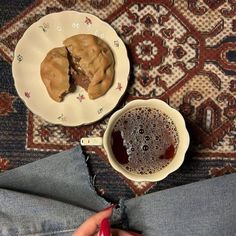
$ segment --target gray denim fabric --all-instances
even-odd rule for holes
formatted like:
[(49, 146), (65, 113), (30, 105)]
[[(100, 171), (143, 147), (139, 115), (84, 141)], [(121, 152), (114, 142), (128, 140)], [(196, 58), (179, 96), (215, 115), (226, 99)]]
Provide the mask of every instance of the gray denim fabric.
[[(108, 206), (110, 204), (97, 195), (91, 184), (85, 160), (79, 145), (77, 148), (57, 154), (1, 174), (0, 177), (0, 235), (71, 235), (74, 230), (92, 214)], [(115, 223), (124, 220), (126, 215), (127, 219), (122, 225), (130, 229), (142, 231), (144, 236), (199, 235), (214, 235), (218, 236), (227, 235), (227, 236), (236, 235), (236, 174), (232, 174), (227, 176), (221, 177), (150, 194), (125, 201), (121, 210), (115, 210), (111, 223)]]
[(126, 202), (127, 212), (129, 222), (129, 226), (138, 230), (142, 230), (146, 235), (155, 236), (173, 236), (171, 235), (180, 236), (204, 235), (209, 236), (236, 236), (236, 174), (231, 174), (231, 175), (220, 177), (170, 189), (146, 195), (143, 197), (132, 199)]
[(109, 205), (103, 198), (99, 197), (91, 186), (88, 172), (85, 160), (80, 147), (78, 147), (71, 150), (54, 155), (4, 173), (0, 174), (0, 235), (40, 235), (44, 233), (47, 235), (62, 235), (61, 231), (65, 235), (71, 235), (75, 228), (79, 225), (92, 214), (101, 209)]

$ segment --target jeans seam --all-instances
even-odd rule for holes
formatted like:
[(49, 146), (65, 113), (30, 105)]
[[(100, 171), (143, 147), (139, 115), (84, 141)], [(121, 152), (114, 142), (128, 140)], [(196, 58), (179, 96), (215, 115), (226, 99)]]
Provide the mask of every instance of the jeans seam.
[(51, 235), (60, 233), (73, 232), (78, 228), (74, 228), (72, 229), (67, 229), (55, 231), (45, 232), (39, 232), (41, 233), (37, 232), (28, 234), (21, 234), (18, 236), (36, 236), (34, 235), (42, 236)]

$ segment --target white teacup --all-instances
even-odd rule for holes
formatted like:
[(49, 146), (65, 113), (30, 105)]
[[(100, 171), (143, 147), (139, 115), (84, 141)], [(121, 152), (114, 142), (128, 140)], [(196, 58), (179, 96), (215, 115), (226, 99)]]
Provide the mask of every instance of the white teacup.
[[(135, 100), (130, 102), (121, 109), (115, 112), (110, 118), (105, 132), (103, 137), (97, 137), (81, 138), (81, 145), (102, 145), (106, 151), (108, 159), (111, 165), (114, 169), (122, 174), (127, 178), (134, 181), (147, 181), (154, 182), (162, 180), (166, 177), (171, 173), (179, 168), (182, 164), (184, 160), (185, 154), (188, 148), (189, 144), (189, 135), (185, 125), (185, 122), (181, 114), (176, 110), (172, 108), (167, 104), (161, 100), (157, 99), (151, 99), (147, 100)], [(178, 135), (178, 144), (176, 148), (175, 153), (173, 158), (168, 165), (157, 171), (151, 174), (138, 174), (127, 170), (123, 165), (119, 163), (113, 153), (111, 143), (111, 135), (115, 125), (122, 115), (131, 110), (141, 107), (153, 108), (167, 115), (173, 122), (177, 131)]]

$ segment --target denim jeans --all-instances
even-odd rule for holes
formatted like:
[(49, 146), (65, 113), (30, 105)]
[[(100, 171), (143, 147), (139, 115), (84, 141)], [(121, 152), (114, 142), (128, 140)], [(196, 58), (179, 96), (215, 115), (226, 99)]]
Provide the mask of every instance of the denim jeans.
[[(3, 173), (0, 176), (0, 235), (71, 235), (76, 228), (94, 213), (107, 207), (110, 203), (98, 196), (91, 183), (85, 159), (79, 146), (75, 148)], [(115, 209), (111, 221), (113, 225), (119, 225), (124, 228), (140, 231), (146, 236), (197, 235), (231, 236), (236, 235), (236, 174), (232, 174), (225, 176), (216, 178), (149, 194), (131, 199), (120, 201), (120, 208)]]

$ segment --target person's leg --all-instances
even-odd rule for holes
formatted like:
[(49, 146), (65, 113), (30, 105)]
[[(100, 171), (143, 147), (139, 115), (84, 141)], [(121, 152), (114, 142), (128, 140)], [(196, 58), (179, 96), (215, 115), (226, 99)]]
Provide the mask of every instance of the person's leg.
[(230, 236), (235, 235), (236, 229), (236, 174), (233, 174), (216, 178), (170, 189), (168, 190), (157, 192), (129, 200), (125, 202), (127, 216), (129, 221), (129, 227), (141, 231), (146, 236), (173, 236), (171, 235), (180, 236), (199, 235)]
[(97, 195), (92, 185), (91, 184), (86, 162), (80, 146), (73, 149), (56, 154), (51, 156), (15, 169), (0, 174), (0, 188), (14, 190), (12, 191), (24, 192), (49, 198), (71, 204), (88, 209), (96, 211), (100, 210), (110, 204)]
[(50, 199), (29, 194), (26, 194), (9, 190), (0, 189), (0, 236), (37, 235), (70, 235), (90, 216), (96, 212), (87, 210), (86, 209)]
[(90, 179), (85, 160), (80, 147), (71, 150), (59, 153), (24, 166), (0, 174), (0, 235), (12, 236), (17, 235), (71, 235), (73, 231), (89, 217), (96, 212), (106, 207), (110, 204), (97, 195), (90, 182)]

